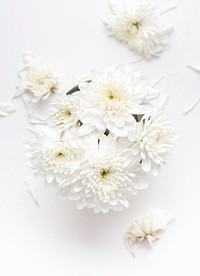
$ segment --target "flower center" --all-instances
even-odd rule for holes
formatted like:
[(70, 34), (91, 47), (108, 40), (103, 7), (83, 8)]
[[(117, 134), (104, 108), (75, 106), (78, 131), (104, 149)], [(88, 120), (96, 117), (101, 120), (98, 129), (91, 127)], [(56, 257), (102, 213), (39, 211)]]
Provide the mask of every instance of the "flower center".
[(56, 93), (58, 88), (57, 85), (57, 83), (55, 79), (51, 74), (51, 73), (42, 68), (35, 68), (35, 69), (31, 71), (28, 77), (29, 82), (30, 81), (34, 88), (38, 89), (39, 90), (41, 89), (43, 94), (44, 93), (47, 92)]
[(100, 175), (103, 179), (107, 179), (110, 174), (110, 169), (103, 169), (100, 171)]
[(135, 21), (131, 23), (132, 27), (133, 25), (138, 31), (141, 25), (141, 22), (137, 21)]
[(70, 117), (72, 114), (72, 112), (68, 109), (67, 108), (64, 112), (64, 114), (66, 117)]
[(106, 100), (111, 101), (120, 101), (124, 98), (123, 95), (122, 91), (119, 88), (111, 86), (109, 86), (105, 88), (104, 93), (104, 98), (105, 96)]
[(164, 138), (162, 134), (158, 134), (156, 138), (156, 143), (161, 144), (163, 142)]
[(106, 93), (108, 93), (107, 96), (109, 100), (111, 100), (115, 99), (115, 96), (113, 92), (115, 91), (111, 90)]
[(60, 157), (58, 158), (64, 157), (64, 154), (62, 152), (58, 152), (60, 153), (57, 153), (56, 157)]
[(52, 85), (52, 86), (50, 90), (52, 93), (56, 93), (57, 89), (56, 85)]
[(64, 153), (62, 152), (57, 152), (55, 155), (55, 159), (60, 162), (62, 162), (66, 157)]
[(110, 89), (106, 90), (106, 98), (111, 101), (120, 101), (122, 100), (122, 96), (119, 94), (121, 94), (120, 91), (117, 90), (112, 88), (108, 88)]
[(104, 90), (102, 94), (102, 101), (104, 102), (106, 111), (111, 112), (120, 112), (121, 109), (125, 101), (125, 98), (124, 91), (119, 88), (112, 85), (108, 85), (108, 86), (104, 88)]

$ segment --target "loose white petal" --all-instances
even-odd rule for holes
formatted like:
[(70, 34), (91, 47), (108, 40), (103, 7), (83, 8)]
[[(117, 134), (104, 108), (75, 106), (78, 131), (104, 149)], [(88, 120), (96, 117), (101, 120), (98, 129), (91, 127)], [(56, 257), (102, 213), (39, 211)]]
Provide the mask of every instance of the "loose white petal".
[(16, 111), (16, 106), (12, 103), (10, 103), (0, 102), (0, 116), (8, 116), (8, 114), (13, 112)]
[(38, 196), (37, 188), (37, 184), (34, 177), (29, 176), (29, 178), (28, 176), (25, 180), (25, 184), (27, 189), (27, 191), (30, 195), (35, 203), (37, 207), (39, 207)]
[(200, 72), (200, 66), (198, 65), (188, 65), (188, 67), (198, 72)]
[(160, 14), (163, 14), (168, 12), (176, 8), (177, 7), (176, 3), (175, 5), (172, 5), (160, 12)]
[[(183, 112), (184, 116), (185, 115), (189, 113), (194, 110), (195, 107), (199, 104), (200, 100), (200, 98), (196, 100), (191, 104), (187, 107), (185, 109)], [(198, 65), (188, 65), (188, 67), (198, 72), (200, 72), (200, 66)]]
[(195, 103), (193, 103), (186, 108), (183, 113), (185, 115), (193, 110), (194, 110), (194, 109), (200, 102), (200, 98), (195, 101), (193, 102)]
[(152, 245), (154, 240), (159, 239), (159, 235), (161, 231), (164, 231), (169, 223), (173, 221), (175, 217), (174, 214), (168, 213), (164, 211), (158, 210), (149, 210), (133, 222), (125, 235), (125, 240), (127, 248), (132, 255), (135, 256), (134, 249), (135, 243), (140, 242), (144, 242), (146, 239), (150, 246)]

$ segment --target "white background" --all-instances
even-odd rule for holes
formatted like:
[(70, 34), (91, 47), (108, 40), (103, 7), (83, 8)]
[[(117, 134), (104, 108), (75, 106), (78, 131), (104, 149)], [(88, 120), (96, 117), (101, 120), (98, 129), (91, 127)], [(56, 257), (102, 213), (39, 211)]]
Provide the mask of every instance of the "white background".
[[(141, 192), (124, 212), (95, 215), (89, 210), (77, 211), (74, 202), (64, 201), (42, 185), (39, 190), (40, 208), (37, 208), (24, 187), (24, 178), (31, 174), (23, 145), (30, 136), (27, 130), (28, 121), (24, 106), (17, 100), (17, 112), (0, 119), (0, 171), (1, 175), (0, 190), (0, 275), (4, 276), (21, 275), (58, 276), (67, 275), (71, 276), (90, 275), (156, 276), (163, 275), (200, 275), (199, 257), (200, 237), (200, 184), (199, 180), (200, 170), (200, 130), (199, 122), (200, 106), (187, 116), (181, 115), (184, 108), (200, 96), (200, 75), (185, 66), (189, 64), (200, 64), (200, 4), (199, 0), (177, 0), (178, 8), (162, 16), (164, 21), (174, 25), (174, 31), (170, 37), (170, 46), (166, 48), (161, 57), (150, 61), (142, 61), (134, 66), (155, 78), (161, 74), (165, 76), (164, 84), (171, 95), (166, 110), (177, 132), (181, 137), (174, 147), (173, 158), (158, 177), (148, 176), (150, 188)], [(51, 64), (60, 77), (62, 88), (69, 90), (73, 84), (73, 76), (80, 76), (94, 68), (99, 69), (113, 63), (125, 64), (134, 60), (138, 57), (124, 45), (107, 35), (106, 30), (101, 20), (102, 16), (108, 11), (108, 0), (100, 0), (1, 0), (0, 5), (0, 79), (0, 101), (9, 101), (14, 94), (17, 81), (17, 72), (21, 65), (21, 53), (26, 50), (34, 51), (44, 60)], [(161, 236), (161, 240), (155, 243), (153, 248), (137, 246), (135, 260), (124, 247), (123, 236), (130, 223), (141, 213), (152, 208), (164, 209), (176, 213), (176, 219)], [(173, 1), (157, 0), (158, 7), (161, 11), (173, 3)]]

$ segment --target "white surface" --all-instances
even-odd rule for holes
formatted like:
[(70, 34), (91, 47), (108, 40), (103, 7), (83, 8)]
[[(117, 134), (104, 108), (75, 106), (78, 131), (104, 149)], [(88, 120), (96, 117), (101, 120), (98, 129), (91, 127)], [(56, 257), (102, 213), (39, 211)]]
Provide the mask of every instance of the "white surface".
[[(1, 182), (0, 187), (0, 275), (6, 276), (19, 275), (59, 276), (102, 275), (148, 276), (183, 275), (199, 275), (200, 271), (199, 263), (200, 229), (199, 217), (200, 209), (199, 157), (200, 147), (199, 106), (187, 116), (181, 115), (184, 108), (200, 96), (200, 75), (185, 66), (189, 64), (200, 64), (200, 40), (199, 36), (200, 14), (200, 0), (177, 0), (178, 8), (162, 16), (174, 25), (174, 31), (170, 38), (170, 46), (165, 50), (160, 59), (139, 62), (136, 67), (155, 77), (165, 74), (165, 83), (170, 95), (166, 111), (181, 137), (174, 147), (173, 158), (158, 177), (149, 177), (150, 186), (148, 190), (141, 192), (128, 209), (123, 212), (95, 215), (89, 210), (77, 211), (73, 202), (63, 201), (51, 191), (41, 185), (39, 192), (40, 209), (38, 209), (25, 189), (24, 180), (31, 172), (28, 165), (23, 144), (30, 136), (27, 131), (28, 121), (24, 108), (20, 101), (17, 102), (17, 112), (6, 118), (0, 118), (0, 163)], [(7, 101), (14, 95), (21, 54), (24, 50), (33, 50), (43, 59), (53, 65), (61, 80), (63, 88), (71, 89), (74, 75), (79, 76), (94, 68), (100, 69), (112, 63), (126, 63), (136, 59), (136, 55), (116, 40), (107, 36), (105, 28), (101, 21), (102, 15), (108, 11), (108, 0), (102, 0), (55, 0), (0, 0), (0, 35), (1, 39), (0, 64), (0, 101)], [(152, 249), (137, 247), (135, 260), (127, 251), (123, 242), (123, 235), (132, 220), (144, 211), (153, 208), (165, 209), (176, 214), (176, 221), (171, 224)], [(169, 6), (174, 1), (157, 0), (160, 10)]]

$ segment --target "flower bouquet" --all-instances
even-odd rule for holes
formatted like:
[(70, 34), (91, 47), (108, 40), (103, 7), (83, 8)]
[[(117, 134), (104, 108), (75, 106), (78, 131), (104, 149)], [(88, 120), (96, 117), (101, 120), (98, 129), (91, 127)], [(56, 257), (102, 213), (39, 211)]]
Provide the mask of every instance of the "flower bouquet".
[(57, 100), (51, 107), (47, 126), (41, 126), (31, 130), (35, 137), (33, 141), (26, 143), (28, 152), (35, 175), (43, 179), (46, 184), (54, 187), (56, 192), (66, 199), (75, 200), (79, 209), (86, 207), (93, 209), (95, 213), (101, 212), (105, 213), (110, 210), (119, 211), (129, 206), (129, 201), (136, 195), (138, 190), (146, 188), (145, 174), (151, 171), (154, 175), (158, 175), (161, 165), (166, 163), (169, 157), (174, 138), (174, 129), (170, 125), (160, 106), (156, 107), (154, 103), (162, 93), (141, 72), (135, 71), (132, 65), (122, 66), (110, 66), (101, 72), (92, 71), (86, 80), (79, 81), (78, 85), (65, 94), (59, 95)]

